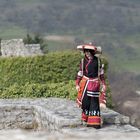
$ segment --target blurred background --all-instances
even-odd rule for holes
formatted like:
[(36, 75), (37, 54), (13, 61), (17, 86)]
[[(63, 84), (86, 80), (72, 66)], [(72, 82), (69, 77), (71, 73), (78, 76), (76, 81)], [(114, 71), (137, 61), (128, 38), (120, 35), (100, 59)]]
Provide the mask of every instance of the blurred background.
[(101, 46), (103, 51), (103, 55), (107, 58), (109, 65), (108, 75), (112, 96), (114, 107), (114, 109), (124, 114), (128, 115), (137, 120), (137, 124), (134, 123), (135, 125), (140, 126), (140, 110), (138, 109), (140, 105), (140, 38), (140, 1), (138, 0), (80, 0), (0, 0), (0, 39), (25, 38), (27, 34), (33, 35), (36, 34), (40, 34), (44, 39), (47, 45), (45, 49), (47, 53), (57, 51), (72, 50), (76, 50), (76, 45), (85, 42), (93, 41), (99, 46)]

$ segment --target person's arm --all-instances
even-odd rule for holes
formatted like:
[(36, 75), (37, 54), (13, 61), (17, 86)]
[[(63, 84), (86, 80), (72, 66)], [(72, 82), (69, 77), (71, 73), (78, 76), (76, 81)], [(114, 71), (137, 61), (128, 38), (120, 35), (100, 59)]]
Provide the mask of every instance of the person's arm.
[(83, 58), (81, 61), (79, 70), (77, 74), (76, 81), (75, 80), (76, 84), (76, 90), (78, 91), (80, 87), (79, 86), (81, 80), (83, 75)]
[(81, 61), (79, 70), (77, 74), (76, 81), (76, 89), (78, 93), (77, 97), (76, 102), (79, 108), (81, 108), (82, 102), (81, 104), (81, 100), (78, 95), (79, 95), (80, 89), (80, 81), (82, 80), (83, 74), (83, 58)]
[(100, 70), (100, 74), (101, 86), (101, 92), (99, 100), (100, 100), (100, 107), (102, 108), (106, 108), (106, 86), (104, 74), (104, 65), (103, 63)]

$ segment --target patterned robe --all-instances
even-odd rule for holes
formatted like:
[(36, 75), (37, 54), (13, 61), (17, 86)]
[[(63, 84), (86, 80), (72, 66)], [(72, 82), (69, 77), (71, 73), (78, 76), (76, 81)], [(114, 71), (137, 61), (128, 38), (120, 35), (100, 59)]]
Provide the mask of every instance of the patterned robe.
[[(106, 102), (105, 97), (105, 92), (106, 88), (104, 76), (104, 72), (103, 67), (100, 66), (100, 59), (95, 56), (94, 55), (93, 59), (88, 59), (85, 55), (85, 58), (81, 61), (80, 68), (77, 75), (76, 84), (80, 86), (80, 88), (78, 92), (77, 101), (78, 105), (80, 105), (82, 109), (82, 120), (86, 122), (87, 122), (87, 126), (92, 126), (96, 128), (100, 128), (101, 124), (100, 109), (100, 104), (101, 102), (104, 103)], [(101, 98), (101, 100), (99, 100), (99, 98), (100, 96)], [(100, 93), (102, 92), (101, 97), (100, 94)], [(102, 89), (101, 87), (102, 85)]]

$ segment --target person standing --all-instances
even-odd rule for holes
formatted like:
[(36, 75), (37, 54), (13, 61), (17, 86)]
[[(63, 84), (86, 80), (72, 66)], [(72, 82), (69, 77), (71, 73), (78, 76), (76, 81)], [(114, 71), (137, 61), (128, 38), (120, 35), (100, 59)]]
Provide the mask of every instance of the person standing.
[(80, 68), (77, 74), (76, 83), (76, 89), (78, 92), (77, 100), (76, 100), (78, 105), (82, 110), (82, 118), (81, 116), (82, 121), (86, 122), (88, 127), (101, 128), (101, 122), (100, 107), (106, 107), (106, 96), (105, 98), (106, 87), (104, 75), (104, 66), (105, 65), (101, 64), (100, 58), (96, 56), (97, 52), (98, 52), (97, 47), (91, 44), (86, 44), (77, 46), (78, 51), (79, 50), (82, 50), (84, 53), (84, 57), (81, 61), (80, 64)]

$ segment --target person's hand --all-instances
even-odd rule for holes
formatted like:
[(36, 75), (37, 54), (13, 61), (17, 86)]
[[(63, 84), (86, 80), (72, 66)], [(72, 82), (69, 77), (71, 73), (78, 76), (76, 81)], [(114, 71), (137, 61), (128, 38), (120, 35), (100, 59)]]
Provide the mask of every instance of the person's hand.
[(79, 100), (78, 98), (76, 99), (77, 107), (81, 108), (82, 105), (81, 100)]
[(80, 89), (80, 86), (78, 85), (76, 85), (76, 87), (77, 93)]
[(106, 107), (106, 95), (103, 91), (103, 93), (101, 93), (99, 99), (100, 103), (100, 107), (101, 109), (105, 109)]
[(105, 93), (106, 91), (106, 86), (107, 85), (103, 84), (101, 90), (102, 93)]
[(102, 109), (106, 109), (106, 104), (102, 103), (100, 103), (100, 108)]

